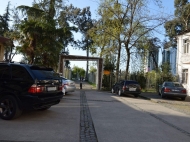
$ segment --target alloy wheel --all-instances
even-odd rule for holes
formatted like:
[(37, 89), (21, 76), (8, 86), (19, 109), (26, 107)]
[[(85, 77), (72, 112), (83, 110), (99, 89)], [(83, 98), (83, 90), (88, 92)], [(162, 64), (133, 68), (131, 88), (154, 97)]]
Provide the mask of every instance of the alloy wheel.
[(12, 114), (14, 110), (14, 106), (12, 101), (8, 99), (6, 99), (2, 101), (0, 105), (0, 113), (1, 113), (3, 117), (9, 117), (11, 114), (12, 116)]

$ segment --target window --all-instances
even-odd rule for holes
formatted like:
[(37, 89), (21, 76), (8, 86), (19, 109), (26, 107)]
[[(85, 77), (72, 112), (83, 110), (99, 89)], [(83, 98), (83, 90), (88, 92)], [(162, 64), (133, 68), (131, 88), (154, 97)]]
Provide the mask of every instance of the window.
[(24, 68), (20, 66), (12, 65), (12, 79), (14, 79), (27, 80), (31, 79), (30, 75), (28, 73), (25, 69), (26, 68)]
[(166, 54), (166, 62), (170, 63), (170, 51), (167, 51)]
[(188, 78), (188, 69), (183, 69), (182, 72), (182, 83), (183, 83), (187, 84)]
[(184, 49), (183, 49), (185, 54), (189, 53), (189, 40), (187, 39), (185, 39), (183, 45)]
[(10, 75), (9, 66), (5, 65), (1, 65), (0, 68), (0, 79), (10, 79)]

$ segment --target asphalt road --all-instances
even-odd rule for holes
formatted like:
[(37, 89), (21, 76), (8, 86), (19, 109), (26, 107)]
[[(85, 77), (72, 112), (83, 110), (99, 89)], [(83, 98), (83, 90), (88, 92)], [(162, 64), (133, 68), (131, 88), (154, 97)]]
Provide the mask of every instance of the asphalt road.
[(185, 142), (189, 142), (190, 138), (190, 115), (172, 109), (150, 100), (146, 100), (142, 98), (135, 98), (131, 96), (124, 96), (120, 97), (115, 94), (111, 94), (110, 92), (101, 92), (103, 91), (77, 89), (75, 92), (65, 95), (61, 101), (61, 103), (52, 107), (48, 110), (44, 111), (36, 111), (26, 112), (16, 119), (10, 121), (0, 120), (0, 141), (3, 142), (76, 142), (90, 142), (94, 141), (105, 142), (168, 142), (177, 142), (181, 141)]

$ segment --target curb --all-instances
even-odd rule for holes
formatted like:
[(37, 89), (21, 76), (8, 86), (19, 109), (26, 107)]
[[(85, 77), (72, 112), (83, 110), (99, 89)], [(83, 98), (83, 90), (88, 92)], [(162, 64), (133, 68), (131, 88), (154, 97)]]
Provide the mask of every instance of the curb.
[(152, 99), (141, 95), (139, 95), (139, 97), (147, 100), (151, 100)]

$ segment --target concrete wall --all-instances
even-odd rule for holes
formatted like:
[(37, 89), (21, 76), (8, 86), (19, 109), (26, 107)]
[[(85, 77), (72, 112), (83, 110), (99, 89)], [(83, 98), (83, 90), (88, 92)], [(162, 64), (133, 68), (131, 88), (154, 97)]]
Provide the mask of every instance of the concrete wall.
[(89, 73), (88, 75), (89, 79), (88, 77), (89, 82), (96, 83), (96, 74), (98, 73)]

